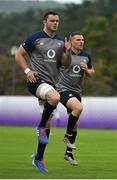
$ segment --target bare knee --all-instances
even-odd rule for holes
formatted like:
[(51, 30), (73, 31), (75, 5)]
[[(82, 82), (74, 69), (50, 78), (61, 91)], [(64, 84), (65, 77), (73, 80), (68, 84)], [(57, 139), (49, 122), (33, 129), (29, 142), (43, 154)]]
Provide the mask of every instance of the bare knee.
[(45, 83), (42, 84), (37, 88), (36, 93), (37, 96), (44, 100), (45, 100), (49, 101), (47, 102), (54, 106), (56, 106), (60, 100), (60, 96), (58, 92), (50, 85)]
[(52, 100), (53, 104), (57, 105), (59, 103), (60, 99), (60, 95), (58, 94), (54, 96), (53, 95)]
[(55, 91), (56, 92), (53, 91), (52, 93), (48, 93), (47, 95), (47, 99), (48, 103), (49, 103), (54, 106), (55, 106), (59, 103), (60, 99), (60, 95)]
[(83, 111), (83, 108), (82, 103), (81, 105), (76, 107), (72, 110), (72, 114), (77, 117), (79, 117), (82, 111)]

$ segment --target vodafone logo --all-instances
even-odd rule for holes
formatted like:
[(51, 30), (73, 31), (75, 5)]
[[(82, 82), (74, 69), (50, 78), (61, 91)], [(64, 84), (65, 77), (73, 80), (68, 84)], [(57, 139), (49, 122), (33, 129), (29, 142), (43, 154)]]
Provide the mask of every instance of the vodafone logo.
[(49, 49), (47, 52), (48, 59), (49, 58), (54, 58), (56, 53), (55, 52), (53, 49)]
[(75, 65), (73, 68), (73, 72), (75, 73), (79, 73), (81, 69), (79, 65)]

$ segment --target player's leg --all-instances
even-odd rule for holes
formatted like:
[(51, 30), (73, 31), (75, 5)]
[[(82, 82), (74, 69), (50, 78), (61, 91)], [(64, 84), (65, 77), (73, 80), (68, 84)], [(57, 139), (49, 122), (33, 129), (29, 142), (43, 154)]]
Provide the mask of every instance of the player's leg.
[(52, 113), (56, 107), (60, 99), (60, 96), (56, 90), (51, 86), (45, 83), (42, 84), (37, 88), (36, 95), (43, 99), (45, 99), (45, 102), (43, 111), (40, 123), (39, 124), (37, 130), (39, 141), (44, 144), (47, 144), (48, 143), (48, 139), (46, 135), (46, 133), (47, 129), (46, 124), (48, 120), (51, 116)]
[[(51, 115), (53, 111), (56, 107), (56, 105), (58, 102), (60, 97), (58, 93), (55, 91), (53, 87), (43, 82), (43, 80), (39, 79), (38, 79), (36, 83), (32, 83), (28, 82), (27, 85), (30, 92), (37, 97), (41, 97), (42, 99), (47, 100), (44, 106), (44, 109), (46, 109), (46, 111), (43, 111), (42, 116), (43, 122), (43, 126), (42, 128), (38, 126), (37, 131), (38, 131), (38, 135), (41, 135), (39, 136), (38, 137), (38, 146), (36, 156), (34, 158), (34, 163), (36, 167), (37, 167), (39, 171), (44, 172), (48, 172), (48, 171), (45, 167), (43, 159), (43, 155), (46, 147), (47, 142), (48, 144), (48, 139), (50, 132), (49, 124), (46, 128), (47, 121), (51, 119)], [(42, 130), (40, 133), (38, 128), (39, 128)], [(38, 87), (44, 87), (45, 88), (40, 88)], [(44, 115), (45, 113), (45, 117)], [(43, 86), (42, 85), (43, 83)]]
[[(72, 110), (71, 109), (67, 107), (67, 103), (69, 100), (70, 99), (74, 97), (73, 93), (70, 91), (67, 91), (60, 93), (60, 101), (67, 109), (69, 116), (67, 117), (70, 117)], [(63, 140), (67, 145), (69, 147), (75, 149), (76, 148), (74, 144), (73, 143), (72, 134), (68, 135), (68, 136), (67, 138), (67, 133), (66, 133), (63, 139)]]
[[(37, 89), (37, 94), (35, 95), (38, 95), (38, 92), (41, 98), (45, 99), (45, 102), (43, 111), (42, 115), (41, 120), (37, 129), (38, 135), (38, 141), (39, 139), (38, 145), (37, 152), (34, 162), (36, 166), (36, 162), (44, 161), (43, 160), (44, 153), (45, 151), (46, 145), (48, 142), (50, 131), (50, 124), (52, 113), (56, 107), (56, 105), (57, 105), (59, 101), (59, 97), (60, 97), (58, 93), (56, 92), (52, 86), (46, 84), (41, 86), (40, 86), (38, 90)], [(42, 168), (41, 171), (42, 172), (43, 172)]]
[[(42, 160), (40, 159), (45, 159), (43, 158), (46, 146), (46, 144), (44, 144), (39, 141), (38, 144), (37, 152), (36, 155), (37, 159)], [(46, 132), (47, 138), (49, 139), (51, 125), (51, 121), (52, 115), (51, 116), (48, 120), (46, 124), (46, 129), (47, 127)], [(43, 112), (45, 101), (39, 98), (40, 113), (40, 115), (41, 117)]]
[[(70, 98), (67, 102), (66, 105), (70, 110), (71, 108), (71, 114), (69, 115), (67, 128), (66, 133), (64, 138), (66, 141), (67, 143), (67, 140), (70, 140), (71, 143), (73, 143), (73, 130), (75, 126), (75, 124), (76, 124), (81, 113), (83, 108), (81, 102), (75, 97)], [(71, 147), (72, 149), (72, 146)]]
[[(38, 169), (42, 172), (48, 172), (48, 171), (45, 167), (46, 160), (45, 162), (44, 157), (44, 153), (46, 148), (46, 144), (44, 144), (39, 141), (38, 140), (37, 153), (36, 152), (35, 156), (33, 156), (34, 160), (32, 161), (33, 165), (37, 166), (39, 161), (40, 162), (44, 165), (40, 168), (39, 166)], [(47, 122), (46, 128), (47, 127), (46, 131), (46, 135), (49, 140), (50, 130), (51, 122), (51, 118), (49, 118)], [(37, 161), (37, 165), (36, 163)]]
[[(64, 158), (70, 162), (70, 164), (75, 165), (77, 165), (78, 164), (76, 160), (74, 158), (72, 151), (73, 149), (67, 146)], [(72, 141), (74, 144), (77, 136), (78, 121), (77, 119), (77, 122), (74, 127), (72, 133)], [(75, 112), (78, 112), (74, 115), (78, 115), (77, 116), (79, 120), (79, 117), (82, 111), (82, 106), (80, 102), (81, 102), (81, 97), (78, 95), (74, 96), (77, 98), (78, 102), (79, 103), (80, 103), (78, 107), (81, 109)], [(67, 106), (67, 109), (68, 114), (70, 117), (70, 115), (73, 111), (72, 107), (71, 109), (69, 109), (71, 107), (69, 105), (69, 108)], [(73, 98), (72, 100), (74, 100)], [(67, 103), (65, 104), (67, 105)]]
[(66, 133), (68, 134), (72, 134), (73, 128), (74, 130), (75, 124), (76, 124), (81, 113), (83, 109), (83, 107), (81, 103), (76, 97), (73, 97), (69, 99), (66, 104), (67, 108), (71, 109), (71, 113), (68, 119), (68, 124)]
[[(74, 166), (78, 165), (77, 159), (76, 161), (75, 159), (72, 152), (73, 150), (73, 149), (67, 146), (66, 149), (64, 157), (64, 159), (68, 161), (71, 165), (76, 165)], [(76, 123), (72, 133), (72, 135), (73, 142), (74, 144), (77, 136), (77, 125), (78, 127), (77, 123)]]
[(68, 123), (66, 132), (64, 137), (64, 141), (67, 145), (69, 147), (73, 149), (75, 149), (76, 148), (74, 144), (73, 143), (73, 131), (75, 124), (76, 124), (81, 113), (83, 108), (81, 102), (80, 103), (81, 98), (79, 97), (75, 97), (74, 93), (73, 93), (70, 91), (66, 91), (61, 93), (60, 94), (60, 98), (61, 96), (60, 100), (63, 105), (67, 108), (68, 108), (72, 111), (71, 112), (68, 118)]

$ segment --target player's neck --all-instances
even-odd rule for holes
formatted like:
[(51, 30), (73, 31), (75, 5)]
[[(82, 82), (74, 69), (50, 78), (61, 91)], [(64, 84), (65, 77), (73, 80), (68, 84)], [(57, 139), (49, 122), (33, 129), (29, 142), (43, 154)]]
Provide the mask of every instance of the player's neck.
[(78, 54), (82, 51), (77, 49), (76, 49), (72, 48), (72, 51), (76, 54)]
[(48, 31), (48, 30), (44, 28), (43, 30), (48, 36), (53, 37), (55, 34), (55, 32)]

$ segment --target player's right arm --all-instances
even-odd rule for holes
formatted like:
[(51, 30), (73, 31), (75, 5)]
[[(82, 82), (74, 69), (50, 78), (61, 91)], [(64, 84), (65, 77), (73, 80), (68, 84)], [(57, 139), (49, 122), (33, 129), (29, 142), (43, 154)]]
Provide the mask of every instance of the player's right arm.
[(62, 63), (67, 69), (71, 63), (71, 40), (69, 39), (68, 41), (67, 38), (65, 38), (65, 44), (64, 44), (66, 52), (65, 50), (65, 53), (63, 55), (63, 61)]
[(27, 76), (27, 78), (30, 82), (35, 83), (36, 82), (36, 78), (35, 77), (37, 74), (37, 72), (33, 71), (29, 68), (25, 58), (25, 56), (27, 53), (25, 49), (21, 46), (20, 46), (17, 51), (15, 57), (15, 59), (16, 61), (25, 73)]

